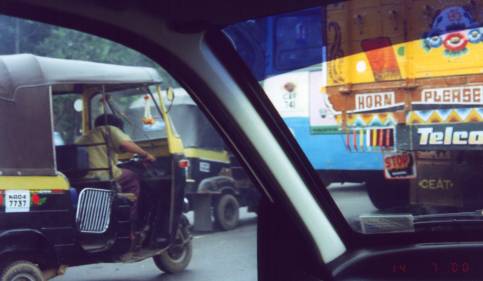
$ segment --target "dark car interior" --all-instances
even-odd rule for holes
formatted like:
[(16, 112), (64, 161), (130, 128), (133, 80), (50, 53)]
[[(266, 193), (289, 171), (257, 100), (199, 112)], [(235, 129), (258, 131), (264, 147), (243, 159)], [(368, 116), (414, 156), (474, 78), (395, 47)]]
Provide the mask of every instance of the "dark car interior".
[[(267, 106), (267, 100), (257, 82), (218, 29), (223, 26), (246, 19), (319, 6), (322, 2), (313, 0), (297, 1), (170, 1), (161, 3), (156, 1), (91, 1), (20, 0), (0, 2), (0, 13), (51, 23), (92, 33), (124, 44), (145, 54), (167, 69), (188, 91), (234, 152), (262, 192), (258, 224), (258, 280), (481, 280), (483, 276), (481, 262), (483, 229), (478, 222), (457, 231), (450, 231), (365, 235), (354, 232), (346, 222), (322, 183), (287, 128), (271, 106)], [(235, 118), (229, 114), (222, 101), (213, 94), (215, 90), (192, 65), (187, 64), (158, 42), (160, 34), (150, 33), (150, 25), (160, 24), (176, 33), (180, 43), (191, 34), (204, 33), (203, 38), (218, 56), (218, 60), (238, 84), (263, 120), (272, 131), (291, 162), (313, 195), (318, 198), (320, 207), (344, 243), (347, 251), (330, 262), (323, 261), (318, 253), (315, 241), (310, 235), (301, 215), (297, 213), (276, 177), (271, 173), (268, 165)], [(143, 20), (129, 28), (125, 24), (126, 15)], [(76, 159), (84, 156), (71, 152)]]

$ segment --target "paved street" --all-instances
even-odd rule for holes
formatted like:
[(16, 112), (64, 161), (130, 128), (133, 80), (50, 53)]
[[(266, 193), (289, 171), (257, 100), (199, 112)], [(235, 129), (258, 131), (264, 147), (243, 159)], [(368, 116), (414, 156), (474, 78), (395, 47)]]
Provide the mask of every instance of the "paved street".
[[(100, 264), (69, 268), (64, 276), (53, 279), (55, 281), (82, 281), (86, 280), (109, 281), (131, 281), (135, 280), (146, 281), (223, 281), (227, 280), (234, 281), (246, 281), (257, 280), (256, 241), (256, 216), (241, 209), (241, 226), (231, 231), (196, 234), (193, 243), (193, 257), (188, 269), (184, 272), (174, 275), (164, 274), (157, 269), (151, 259), (131, 264)], [(357, 219), (360, 214), (373, 213), (377, 211), (370, 201), (363, 186), (356, 184), (336, 184), (329, 187), (330, 191), (344, 215), (354, 227), (359, 228)], [(191, 215), (187, 216), (192, 219)]]
[(257, 280), (256, 227), (256, 216), (241, 209), (241, 225), (234, 230), (230, 231), (205, 234), (196, 234), (193, 243), (193, 255), (191, 263), (186, 271), (175, 275), (164, 274), (158, 270), (151, 259), (136, 263), (126, 264), (98, 264), (69, 268), (64, 276), (57, 277), (52, 281), (85, 281), (89, 280), (104, 281), (132, 281), (136, 280), (145, 281), (215, 281), (219, 280), (242, 281), (248, 281)]

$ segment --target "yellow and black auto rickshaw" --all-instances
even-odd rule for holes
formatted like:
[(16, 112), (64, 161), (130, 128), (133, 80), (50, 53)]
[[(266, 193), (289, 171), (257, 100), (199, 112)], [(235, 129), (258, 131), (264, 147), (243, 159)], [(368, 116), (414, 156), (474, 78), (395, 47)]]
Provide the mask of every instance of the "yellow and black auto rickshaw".
[[(0, 57), (0, 122), (3, 133), (0, 139), (0, 248), (1, 281), (10, 281), (23, 276), (28, 280), (44, 280), (61, 273), (68, 266), (106, 262), (131, 262), (153, 257), (156, 265), (165, 272), (172, 273), (183, 270), (190, 262), (192, 250), (189, 224), (183, 215), (184, 191), (188, 161), (184, 158), (182, 141), (175, 133), (163, 102), (171, 100), (160, 91), (161, 78), (155, 69), (143, 67), (132, 67), (81, 61), (57, 59), (21, 54)], [(112, 178), (99, 178), (85, 177), (90, 172), (88, 148), (93, 145), (105, 145), (110, 152), (109, 142), (85, 145), (75, 145), (75, 138), (90, 131), (97, 116), (104, 113), (111, 113), (124, 120), (126, 132), (136, 143), (157, 158), (151, 165), (145, 165), (139, 158), (132, 155), (121, 155), (118, 165), (136, 171), (140, 179), (142, 189), (138, 198), (122, 191)], [(135, 200), (139, 200), (139, 221), (144, 231), (141, 239), (132, 239), (130, 210)], [(141, 97), (145, 104), (143, 111), (132, 110), (130, 105)], [(110, 164), (106, 163), (105, 170), (110, 170)]]
[(226, 146), (223, 140), (186, 91), (181, 88), (168, 89), (174, 98), (170, 103), (169, 114), (184, 144), (184, 155), (191, 162), (187, 170), (187, 177), (185, 191), (189, 204), (189, 210), (194, 210), (194, 230), (201, 231), (209, 231), (213, 229), (213, 222), (216, 227), (222, 230), (229, 230), (235, 228), (239, 223), (239, 207), (247, 207), (248, 211), (256, 212), (258, 203), (259, 193), (235, 157)]

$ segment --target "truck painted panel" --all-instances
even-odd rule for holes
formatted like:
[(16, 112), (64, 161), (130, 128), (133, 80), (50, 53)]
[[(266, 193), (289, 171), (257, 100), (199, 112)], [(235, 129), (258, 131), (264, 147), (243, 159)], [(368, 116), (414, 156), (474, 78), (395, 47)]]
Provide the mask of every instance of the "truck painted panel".
[(368, 1), (362, 6), (354, 1), (349, 1), (342, 5), (326, 5), (327, 25), (326, 35), (328, 64), (328, 87), (344, 85), (445, 76), (476, 74), (481, 73), (481, 62), (473, 58), (483, 52), (483, 47), (481, 22), (483, 17), (481, 11), (482, 1), (403, 1), (398, 4), (386, 5), (386, 1)]
[[(310, 111), (314, 110), (318, 112), (316, 107), (310, 107), (315, 104), (314, 97), (320, 97), (320, 89), (319, 85), (322, 72), (317, 69), (314, 71), (309, 71), (305, 70), (276, 76), (266, 79), (263, 84), (265, 91), (277, 110), (280, 114), (315, 169), (319, 171), (334, 171), (383, 170), (382, 154), (359, 151), (355, 151), (346, 147), (345, 140), (345, 135), (339, 133), (335, 134), (314, 134), (311, 130), (309, 117)], [(326, 124), (335, 123), (335, 119)]]
[(378, 153), (362, 152), (355, 152), (348, 150), (344, 144), (344, 136), (340, 134), (335, 134), (315, 135), (310, 132), (308, 117), (293, 117), (289, 118), (284, 118), (284, 120), (311, 163), (316, 170), (383, 170), (382, 154)]
[[(367, 170), (382, 170), (383, 151), (406, 150), (432, 150), (431, 146), (425, 149), (412, 143), (420, 140), (411, 134), (411, 138), (403, 132), (418, 130), (407, 129), (398, 134), (398, 129), (408, 125), (413, 126), (433, 124), (476, 123), (482, 122), (483, 65), (478, 57), (483, 54), (482, 1), (370, 1), (348, 1), (343, 3), (327, 5), (322, 13), (325, 17), (324, 44), (319, 87), (311, 85), (309, 102), (310, 122), (310, 131), (304, 131), (305, 120), (284, 118), (316, 169)], [(321, 153), (316, 149), (325, 145), (330, 152)], [(471, 149), (482, 149), (473, 138)], [(461, 145), (451, 147), (457, 150), (462, 149)], [(479, 126), (471, 125), (473, 129)], [(438, 143), (440, 149), (444, 146)]]
[[(268, 66), (277, 65), (277, 56), (273, 56), (278, 47), (272, 39), (285, 34), (295, 34), (304, 39), (306, 24), (302, 14), (270, 16), (267, 25), (259, 25), (257, 21), (246, 23), (253, 31), (257, 25), (265, 36), (259, 42), (263, 49), (264, 64), (251, 64), (238, 34), (232, 33), (234, 45), (263, 85), (265, 92), (292, 132), (308, 158), (325, 182), (346, 181), (365, 181), (371, 201), (380, 209), (408, 203), (439, 206), (468, 207), (481, 201), (475, 200), (481, 178), (483, 143), (483, 131), (481, 127), (483, 120), (483, 64), (480, 59), (483, 55), (483, 0), (374, 0), (354, 1), (323, 5), (319, 13), (321, 20), (320, 61), (312, 61), (311, 65), (295, 63), (306, 45), (297, 44), (297, 52), (292, 52), (293, 63), (281, 72), (274, 71)], [(277, 17), (298, 16), (300, 25), (279, 27)], [(441, 150), (451, 156), (442, 158)], [(327, 171), (336, 177), (324, 177)], [(242, 34), (251, 38), (251, 32)]]
[[(480, 110), (483, 105), (482, 95), (483, 85), (483, 65), (478, 58), (483, 54), (483, 16), (482, 1), (430, 1), (418, 0), (397, 2), (372, 0), (361, 3), (354, 1), (348, 1), (341, 4), (325, 5), (326, 22), (325, 39), (326, 62), (322, 66), (323, 77), (319, 94), (325, 102), (319, 105), (320, 111), (329, 112), (334, 121), (331, 127), (325, 126), (319, 119), (328, 117), (311, 113), (312, 133), (341, 133), (347, 135), (345, 146), (351, 147), (350, 139), (363, 145), (364, 136), (386, 134), (390, 128), (394, 135), (388, 138), (391, 149), (401, 149), (411, 147), (397, 130), (402, 125), (469, 123), (481, 122)], [(375, 141), (381, 151), (387, 150), (388, 142)], [(406, 143), (402, 146), (396, 145), (399, 140)]]

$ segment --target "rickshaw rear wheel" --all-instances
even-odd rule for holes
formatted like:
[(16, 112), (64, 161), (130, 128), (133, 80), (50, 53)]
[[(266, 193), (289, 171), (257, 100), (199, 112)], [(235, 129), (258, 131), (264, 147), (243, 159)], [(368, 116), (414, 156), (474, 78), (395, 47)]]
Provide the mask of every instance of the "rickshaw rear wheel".
[(213, 211), (216, 225), (223, 230), (229, 230), (233, 229), (238, 226), (239, 222), (239, 207), (240, 209), (239, 203), (236, 197), (231, 194), (223, 194), (218, 200), (215, 205)]
[(28, 261), (24, 260), (20, 260), (7, 264), (2, 271), (0, 280), (3, 281), (44, 281), (43, 275), (39, 268), (34, 264)]
[(191, 260), (192, 256), (192, 243), (189, 231), (186, 227), (180, 227), (177, 232), (175, 241), (172, 246), (162, 253), (153, 257), (153, 260), (156, 266), (162, 271), (169, 274), (177, 273), (183, 271), (187, 267)]

